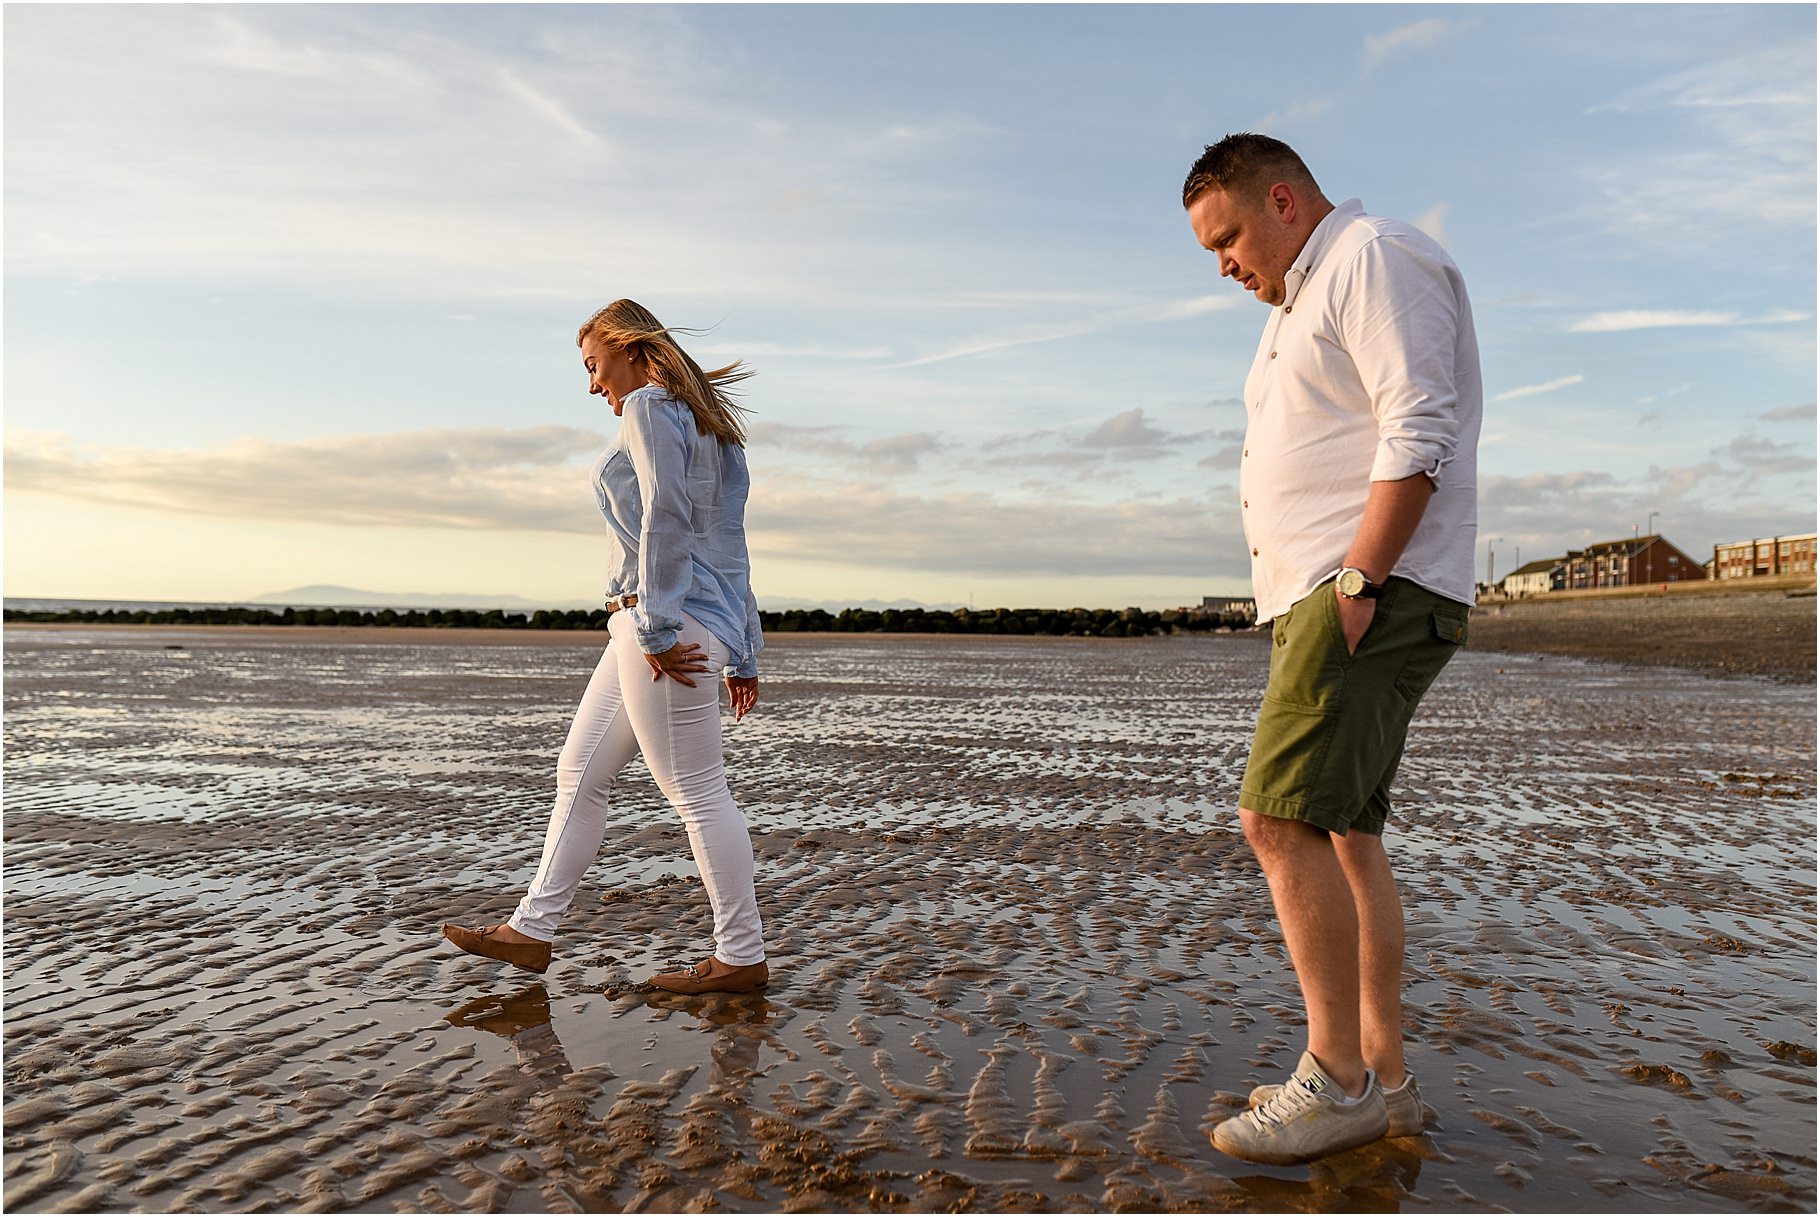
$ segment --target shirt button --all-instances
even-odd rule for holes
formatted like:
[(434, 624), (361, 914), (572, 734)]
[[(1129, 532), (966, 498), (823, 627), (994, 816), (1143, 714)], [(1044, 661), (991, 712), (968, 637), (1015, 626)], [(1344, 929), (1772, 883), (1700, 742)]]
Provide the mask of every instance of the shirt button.
[(1249, 504), (1248, 505), (1248, 500), (1242, 500), (1242, 507), (1248, 508)]
[(1248, 458), (1249, 454), (1248, 449), (1244, 449), (1242, 455)]
[(1293, 312), (1293, 306), (1286, 306), (1284, 310), (1286, 315)]
[(1273, 351), (1270, 354), (1269, 358), (1274, 359), (1277, 357), (1277, 352)]
[(1257, 557), (1259, 553), (1258, 549), (1254, 547), (1251, 551), (1252, 556)]

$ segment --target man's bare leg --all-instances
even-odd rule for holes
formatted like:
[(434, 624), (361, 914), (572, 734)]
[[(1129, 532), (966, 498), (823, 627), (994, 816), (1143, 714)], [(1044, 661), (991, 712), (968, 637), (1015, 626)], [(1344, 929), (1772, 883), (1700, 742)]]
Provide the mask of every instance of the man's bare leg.
[(1353, 890), (1337, 856), (1332, 834), (1302, 822), (1272, 818), (1241, 808), (1241, 824), (1265, 874), (1303, 996), (1308, 1018), (1308, 1048), (1329, 1076), (1352, 1097), (1364, 1092), (1366, 1077), (1360, 1034), (1360, 921), (1354, 906)]
[(1333, 849), (1349, 885), (1358, 922), (1359, 996), (1359, 1039), (1364, 1063), (1377, 1072), (1382, 1086), (1388, 1090), (1401, 1086), (1405, 1077), (1401, 993), (1405, 947), (1405, 926), (1399, 891), (1379, 836), (1357, 831), (1331, 838)]

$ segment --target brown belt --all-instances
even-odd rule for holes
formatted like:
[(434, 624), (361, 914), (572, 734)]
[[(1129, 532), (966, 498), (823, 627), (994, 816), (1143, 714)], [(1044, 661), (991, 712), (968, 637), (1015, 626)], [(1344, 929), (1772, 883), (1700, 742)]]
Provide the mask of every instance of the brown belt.
[(622, 597), (610, 598), (605, 601), (605, 608), (610, 612), (616, 612), (636, 606), (640, 600), (637, 594), (629, 594)]

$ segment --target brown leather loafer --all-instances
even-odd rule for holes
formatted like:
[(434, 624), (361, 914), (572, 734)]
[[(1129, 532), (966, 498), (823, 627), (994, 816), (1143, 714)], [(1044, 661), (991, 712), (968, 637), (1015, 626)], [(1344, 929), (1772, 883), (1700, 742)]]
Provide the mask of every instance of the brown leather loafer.
[(492, 926), (474, 929), (444, 923), (442, 927), (442, 935), (459, 948), (471, 954), (508, 963), (520, 968), (541, 974), (547, 970), (551, 959), (551, 945), (545, 942), (517, 943), (503, 940), (495, 936), (502, 926)]
[(764, 961), (749, 965), (738, 966), (727, 964), (712, 956), (699, 964), (690, 966), (679, 971), (654, 975), (649, 983), (660, 989), (685, 995), (695, 995), (715, 992), (740, 993), (763, 989), (768, 983), (768, 965)]

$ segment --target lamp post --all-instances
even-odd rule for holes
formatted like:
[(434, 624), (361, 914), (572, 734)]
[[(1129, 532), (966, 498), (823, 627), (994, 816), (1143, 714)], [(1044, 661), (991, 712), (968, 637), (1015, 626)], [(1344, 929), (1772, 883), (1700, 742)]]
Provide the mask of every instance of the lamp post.
[(1501, 536), (1497, 537), (1487, 538), (1487, 575), (1486, 582), (1488, 589), (1493, 585), (1493, 567), (1494, 555), (1493, 544), (1504, 539)]
[(1648, 515), (1648, 522), (1645, 532), (1646, 536), (1650, 537), (1649, 547), (1645, 550), (1646, 564), (1646, 584), (1653, 581), (1653, 551), (1654, 543), (1653, 520), (1660, 511), (1650, 511)]

